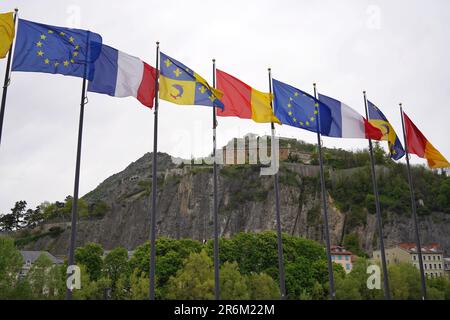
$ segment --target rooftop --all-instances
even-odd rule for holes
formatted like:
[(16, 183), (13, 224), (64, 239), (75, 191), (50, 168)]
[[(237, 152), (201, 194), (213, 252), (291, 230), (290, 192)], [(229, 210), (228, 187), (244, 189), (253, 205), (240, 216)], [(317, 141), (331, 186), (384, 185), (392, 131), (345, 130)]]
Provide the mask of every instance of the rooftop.
[[(422, 253), (431, 254), (442, 254), (443, 252), (438, 243), (430, 243), (432, 244), (422, 245)], [(407, 251), (410, 253), (417, 253), (417, 248), (415, 243), (400, 243), (398, 246), (402, 249)]]
[(38, 259), (41, 254), (47, 255), (54, 264), (62, 264), (65, 262), (61, 259), (57, 258), (48, 252), (46, 251), (20, 251), (24, 261), (25, 262), (29, 261), (32, 264)]
[(348, 255), (352, 255), (352, 252), (346, 250), (345, 247), (334, 245), (336, 246), (331, 246), (331, 254)]

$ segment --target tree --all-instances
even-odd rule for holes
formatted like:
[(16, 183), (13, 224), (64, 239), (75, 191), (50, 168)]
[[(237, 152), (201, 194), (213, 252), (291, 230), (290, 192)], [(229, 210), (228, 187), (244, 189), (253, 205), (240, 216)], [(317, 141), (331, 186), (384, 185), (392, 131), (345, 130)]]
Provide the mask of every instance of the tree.
[(42, 212), (39, 206), (37, 206), (35, 210), (31, 209), (28, 209), (25, 213), (23, 219), (25, 224), (24, 227), (33, 229), (34, 228), (41, 223), (44, 219), (43, 213)]
[(175, 276), (170, 278), (168, 282), (167, 297), (169, 299), (192, 300), (212, 300), (214, 297), (213, 291), (214, 287), (214, 283), (213, 264), (211, 259), (205, 251), (201, 251), (200, 253), (191, 253), (185, 262), (184, 267), (177, 272)]
[(421, 295), (420, 282), (420, 275), (418, 269), (412, 265), (408, 263), (400, 263), (395, 265), (389, 265), (388, 268), (389, 277), (392, 294), (392, 298), (396, 300), (416, 300), (420, 299)]
[(225, 262), (220, 270), (220, 278), (221, 298), (225, 300), (242, 300), (249, 299), (249, 295), (246, 281), (245, 277), (241, 275), (239, 271), (238, 266), (236, 262)]
[(361, 300), (362, 297), (359, 291), (360, 284), (356, 278), (351, 276), (346, 276), (342, 277), (335, 277), (336, 298), (339, 300)]
[(18, 201), (14, 204), (16, 205), (11, 209), (11, 213), (4, 215), (0, 218), (0, 226), (1, 230), (8, 231), (19, 230), (22, 228), (23, 220), (27, 203), (26, 201)]
[(61, 274), (61, 270), (58, 266), (53, 264), (52, 260), (43, 252), (33, 264), (28, 273), (26, 278), (30, 286), (34, 299), (55, 299), (62, 298), (65, 292), (65, 286)]
[(105, 298), (105, 290), (111, 288), (111, 280), (104, 278), (100, 278), (96, 281), (91, 279), (87, 271), (87, 267), (83, 265), (80, 265), (81, 277), (81, 290), (74, 290), (73, 295), (74, 299), (81, 300), (101, 300)]
[(99, 279), (102, 272), (103, 262), (102, 258), (103, 254), (103, 249), (101, 245), (94, 243), (87, 243), (84, 247), (80, 247), (75, 250), (75, 258), (76, 264), (80, 264), (84, 265), (89, 276), (89, 279), (94, 280), (94, 281)]
[(11, 214), (7, 214), (0, 217), (0, 230), (3, 231), (10, 232), (14, 230), (15, 226), (15, 219), (13, 215)]
[(270, 276), (264, 273), (252, 273), (246, 277), (247, 285), (249, 292), (249, 300), (275, 300), (280, 298), (280, 293), (278, 285)]
[(128, 252), (124, 247), (119, 247), (114, 249), (106, 255), (103, 264), (103, 272), (105, 276), (111, 280), (112, 290), (115, 291), (116, 284), (122, 274), (126, 276), (129, 275), (130, 271), (128, 260)]
[[(136, 300), (148, 300), (149, 298), (149, 278), (143, 273), (135, 272), (131, 275), (130, 280), (130, 285), (131, 299)], [(158, 295), (158, 292), (155, 292), (155, 295)]]
[(6, 299), (11, 298), (14, 294), (14, 289), (18, 286), (19, 282), (18, 275), (23, 265), (23, 259), (18, 249), (15, 247), (13, 239), (5, 237), (0, 237), (0, 299)]

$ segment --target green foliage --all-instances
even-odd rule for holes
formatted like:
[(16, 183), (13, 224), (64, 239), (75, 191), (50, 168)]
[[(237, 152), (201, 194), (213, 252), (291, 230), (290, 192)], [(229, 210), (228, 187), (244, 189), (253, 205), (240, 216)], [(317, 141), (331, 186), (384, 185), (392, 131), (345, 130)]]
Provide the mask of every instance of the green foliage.
[(225, 300), (242, 300), (249, 299), (249, 295), (246, 278), (239, 272), (238, 264), (235, 262), (225, 262), (222, 266), (220, 270), (220, 278), (221, 298)]
[(167, 296), (168, 299), (195, 300), (195, 299), (206, 300), (212, 300), (214, 297), (213, 291), (214, 287), (214, 277), (213, 266), (211, 258), (207, 255), (206, 251), (202, 251), (199, 253), (191, 253), (185, 262), (184, 267), (177, 272), (176, 276), (170, 278), (168, 283)]
[(25, 201), (19, 201), (14, 204), (16, 205), (10, 210), (12, 211), (8, 214), (5, 214), (0, 217), (0, 231), (8, 231), (19, 230), (26, 226), (24, 222), (26, 208), (27, 202)]
[[(367, 213), (375, 214), (375, 199), (373, 193), (371, 176), (370, 175), (370, 168), (366, 166), (335, 179), (330, 190), (332, 196), (337, 207), (346, 214), (346, 230), (352, 230), (357, 227), (365, 225), (367, 218)], [(435, 212), (439, 212), (450, 213), (450, 178), (431, 171), (423, 167), (413, 166), (412, 172), (417, 203), (417, 211), (419, 216), (427, 216)], [(400, 215), (410, 215), (410, 196), (405, 167), (406, 166), (384, 159), (385, 167), (377, 167), (377, 179), (380, 198), (380, 204), (383, 213), (389, 212)]]
[[(327, 271), (325, 263), (325, 253), (324, 248), (313, 241), (295, 237), (283, 234), (283, 246), (286, 269), (286, 284), (288, 297), (292, 299), (298, 298), (301, 293), (305, 290), (311, 293), (316, 282), (322, 285), (326, 285), (327, 277)], [(240, 233), (229, 239), (221, 239), (220, 248), (220, 260), (221, 264), (237, 261), (240, 272), (244, 275), (249, 275), (253, 273), (265, 273), (278, 281), (278, 270), (277, 237), (275, 232), (263, 232), (258, 234), (252, 233)], [(207, 244), (209, 254), (212, 256), (212, 243), (210, 240)]]
[(51, 259), (43, 252), (33, 264), (27, 275), (27, 280), (30, 286), (34, 299), (60, 299), (64, 296), (65, 290), (65, 283), (63, 280), (61, 269), (58, 265), (54, 265)]
[(102, 217), (111, 209), (109, 205), (105, 202), (100, 200), (101, 201), (97, 201), (92, 204), (89, 209), (89, 215), (93, 217)]
[(264, 273), (250, 273), (247, 277), (247, 286), (249, 293), (249, 300), (274, 300), (279, 299), (280, 295), (278, 284), (268, 275)]
[(412, 265), (408, 263), (402, 263), (395, 265), (389, 265), (388, 268), (389, 278), (391, 286), (392, 298), (396, 300), (418, 300), (421, 298), (420, 279), (420, 275), (418, 269)]
[(94, 243), (88, 243), (82, 247), (76, 248), (75, 253), (75, 261), (77, 265), (80, 264), (85, 266), (87, 274), (90, 280), (97, 281), (100, 277), (102, 272), (103, 262), (102, 258), (103, 254), (103, 249), (101, 245)]
[(357, 233), (353, 232), (354, 233), (346, 234), (344, 237), (343, 242), (343, 246), (354, 254), (361, 257), (367, 257), (367, 255), (361, 248), (359, 237)]
[[(53, 203), (47, 202), (43, 202), (39, 207), (41, 211), (42, 221), (58, 220), (66, 220), (70, 219), (72, 211), (73, 202), (73, 198), (71, 196), (67, 196), (63, 203), (58, 201)], [(78, 200), (78, 210), (77, 208), (79, 218), (101, 218), (111, 209), (109, 205), (105, 202), (101, 200), (96, 200), (89, 204), (82, 198)]]
[(114, 290), (119, 279), (122, 275), (127, 276), (130, 274), (130, 267), (128, 261), (128, 251), (124, 248), (118, 247), (109, 252), (104, 259), (103, 264), (103, 273), (105, 277), (111, 280), (111, 286), (113, 290)]
[(14, 297), (16, 294), (15, 289), (19, 286), (19, 281), (17, 275), (20, 271), (23, 264), (23, 259), (20, 253), (15, 246), (13, 239), (4, 237), (0, 237), (0, 299), (8, 299)]
[(89, 275), (89, 272), (87, 271), (87, 267), (83, 265), (79, 265), (81, 273), (81, 289), (77, 290), (77, 289), (74, 290), (73, 295), (74, 299), (79, 300), (101, 300), (105, 298), (105, 290), (111, 287), (111, 281), (106, 278), (101, 278), (97, 280), (92, 280)]

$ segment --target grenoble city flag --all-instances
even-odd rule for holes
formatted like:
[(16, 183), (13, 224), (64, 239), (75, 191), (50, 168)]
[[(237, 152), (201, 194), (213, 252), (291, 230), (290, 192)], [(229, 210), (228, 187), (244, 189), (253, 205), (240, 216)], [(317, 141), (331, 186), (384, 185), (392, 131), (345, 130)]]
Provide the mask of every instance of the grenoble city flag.
[(327, 96), (319, 94), (319, 100), (329, 106), (332, 114), (332, 121), (330, 130), (326, 136), (342, 138), (355, 138), (379, 140), (382, 138), (383, 134), (380, 129), (377, 128), (372, 125), (361, 115), (352, 108), (337, 100)]
[(14, 19), (14, 15), (12, 11), (8, 13), (1, 13), (0, 16), (0, 58), (5, 58), (7, 54), (11, 47), (14, 37), (15, 32)]
[(394, 129), (382, 112), (372, 102), (368, 101), (368, 120), (370, 124), (379, 129), (380, 129), (383, 135), (381, 140), (387, 140), (388, 142), (390, 153), (390, 157), (395, 160), (401, 159), (405, 154), (403, 147)]
[(256, 122), (265, 123), (275, 122), (281, 124), (281, 123), (274, 115), (271, 107), (272, 95), (268, 93), (264, 93), (254, 89), (238, 79), (220, 70), (216, 70), (217, 82), (217, 88), (224, 93), (221, 100), (225, 107), (223, 111), (218, 109), (217, 114), (219, 116), (234, 116), (245, 119), (251, 119)]
[(84, 77), (86, 71), (86, 79), (92, 80), (94, 73), (94, 62), (99, 57), (102, 46), (102, 39), (100, 35), (89, 31), (77, 29), (66, 28), (47, 25), (19, 19), (13, 60), (12, 71), (39, 72), (65, 75), (79, 77)]
[(153, 107), (155, 94), (155, 84), (157, 73), (156, 69), (136, 57), (132, 56), (106, 45), (102, 45), (101, 53), (95, 64), (95, 73), (93, 78), (88, 85), (88, 91), (105, 94), (116, 97), (127, 97), (132, 96), (138, 99), (144, 105), (151, 108)]
[(307, 93), (303, 91), (277, 80), (273, 79), (274, 100), (275, 112), (276, 117), (284, 124), (314, 132), (318, 132), (326, 135), (330, 130), (331, 122), (331, 113), (330, 108), (323, 103)]
[(205, 80), (192, 70), (183, 64), (161, 52), (160, 57), (161, 64), (160, 68), (159, 87), (159, 97), (164, 100), (181, 105), (196, 105), (215, 106), (222, 109), (224, 108), (223, 104), (220, 100), (224, 94), (218, 90), (211, 87)]
[(445, 168), (450, 167), (450, 164), (444, 156), (432, 145), (404, 112), (403, 111), (403, 115), (405, 126), (407, 147), (408, 153), (412, 153), (418, 155), (419, 157), (427, 159), (428, 165), (431, 168)]

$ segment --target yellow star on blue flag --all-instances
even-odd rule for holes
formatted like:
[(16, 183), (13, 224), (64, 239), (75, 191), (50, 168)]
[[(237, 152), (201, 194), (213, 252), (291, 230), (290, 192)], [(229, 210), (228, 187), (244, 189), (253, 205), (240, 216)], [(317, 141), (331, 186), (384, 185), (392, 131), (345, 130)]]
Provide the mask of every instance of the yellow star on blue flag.
[(222, 92), (212, 87), (199, 75), (185, 65), (161, 52), (160, 57), (161, 64), (160, 68), (159, 87), (159, 97), (164, 100), (181, 105), (196, 105), (215, 106), (222, 109), (225, 107), (220, 100), (223, 96)]
[(82, 77), (86, 76), (87, 80), (92, 80), (94, 72), (94, 62), (100, 55), (102, 43), (102, 39), (100, 35), (86, 30), (74, 29), (52, 26), (19, 19), (13, 62), (12, 71), (38, 72), (67, 75), (69, 76)]

